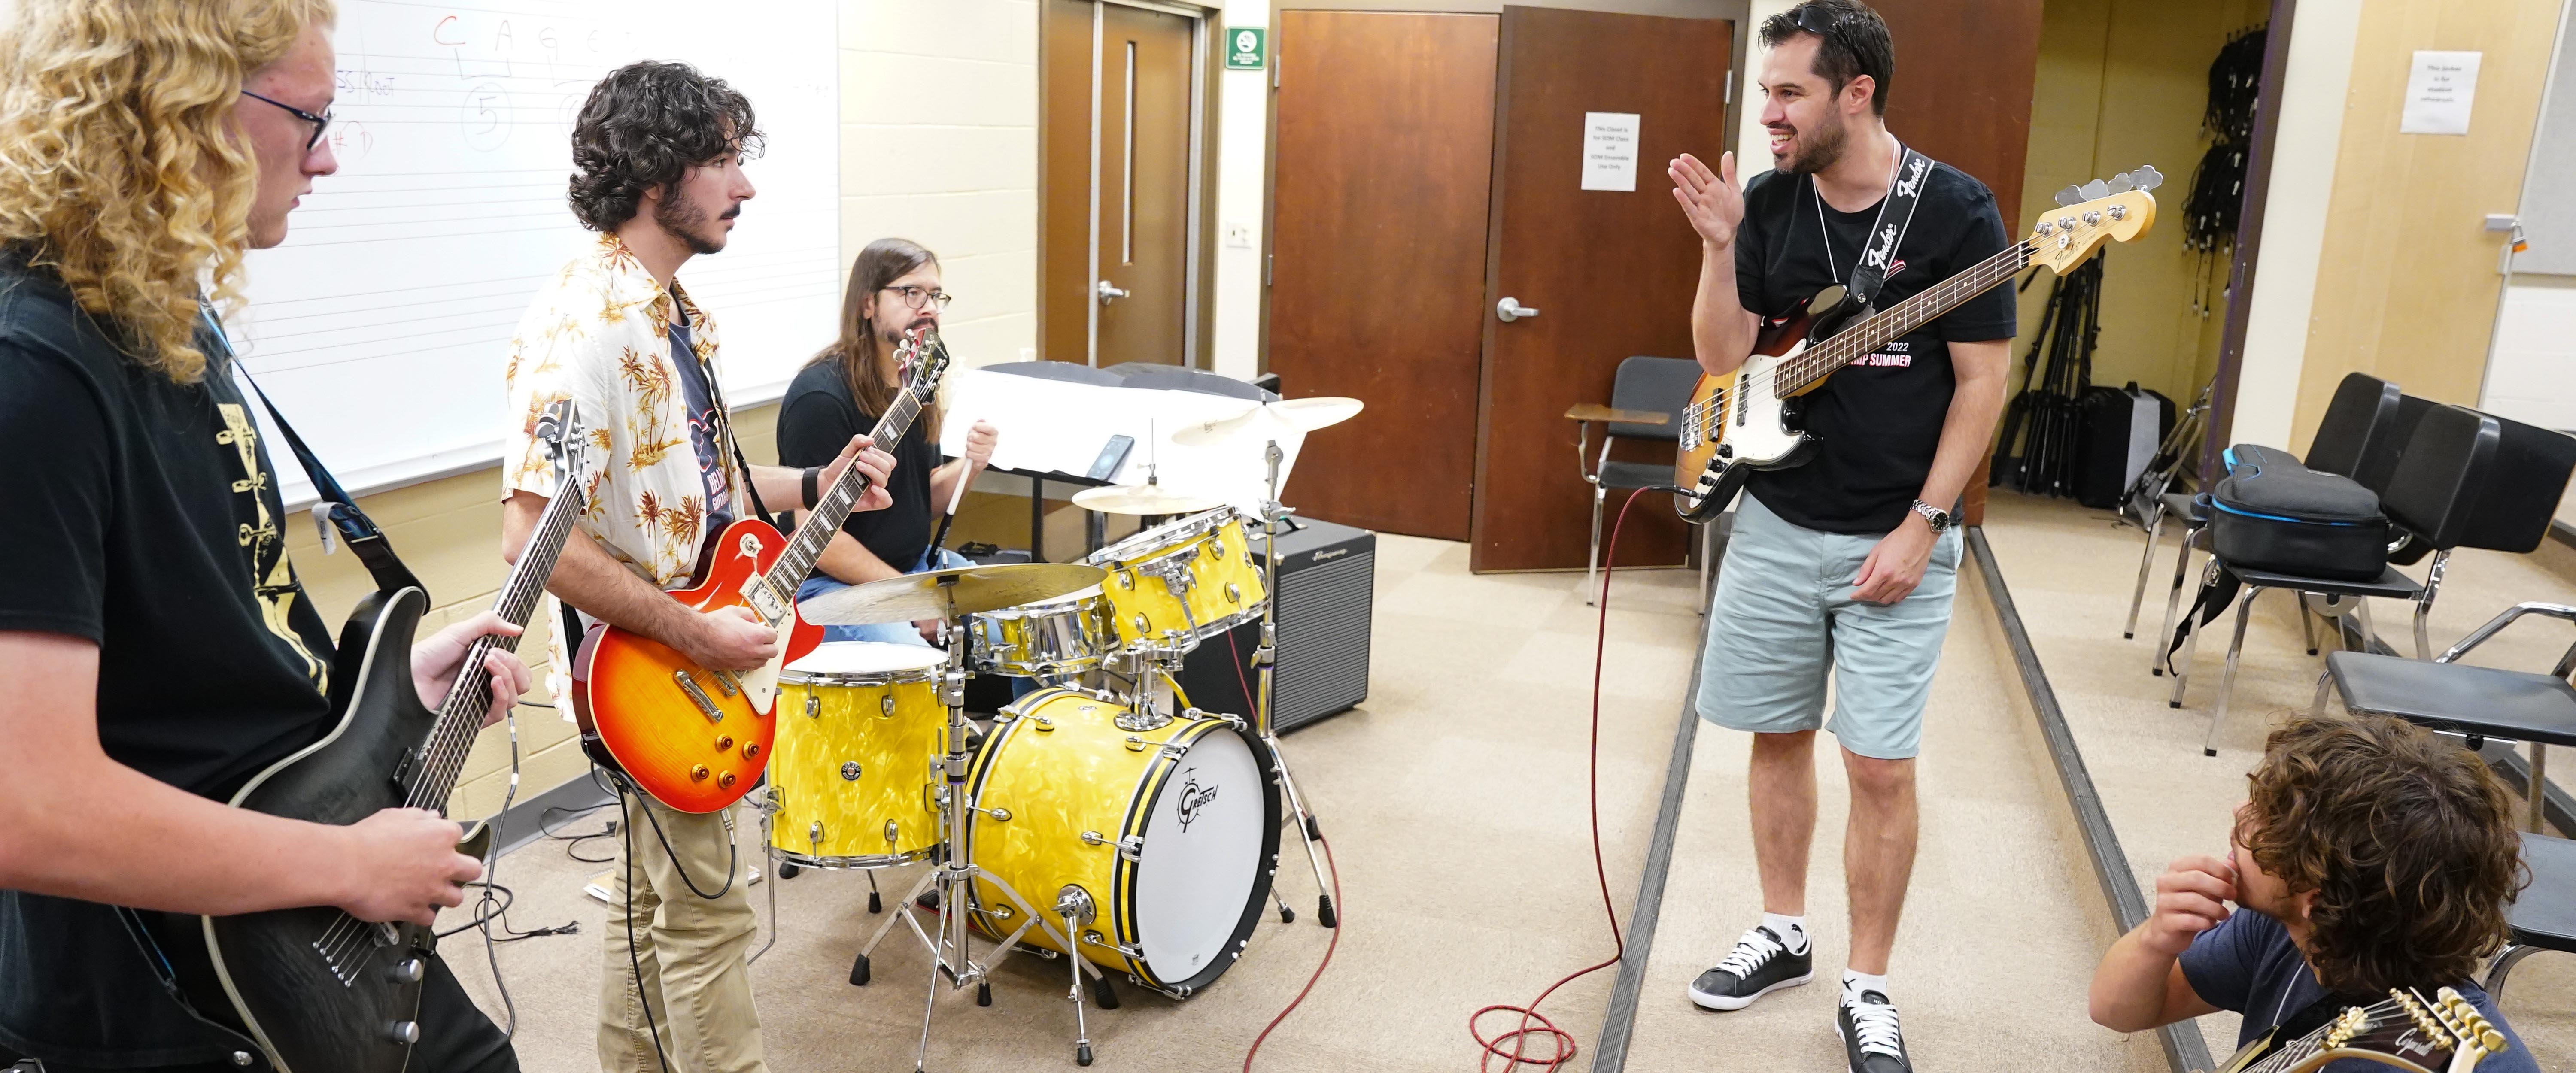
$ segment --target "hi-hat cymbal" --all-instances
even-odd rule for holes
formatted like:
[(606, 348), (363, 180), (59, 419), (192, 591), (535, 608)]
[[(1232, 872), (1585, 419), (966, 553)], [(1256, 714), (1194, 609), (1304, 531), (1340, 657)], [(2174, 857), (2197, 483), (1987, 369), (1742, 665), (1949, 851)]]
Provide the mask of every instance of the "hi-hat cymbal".
[(831, 592), (799, 602), (799, 612), (806, 621), (819, 625), (853, 625), (905, 622), (998, 610), (1056, 598), (1100, 584), (1108, 574), (1102, 567), (1079, 564), (1027, 563), (967, 567), (904, 575)]
[(1175, 492), (1162, 486), (1149, 484), (1144, 486), (1107, 486), (1085, 489), (1072, 496), (1072, 502), (1085, 509), (1104, 513), (1128, 515), (1167, 515), (1196, 513), (1223, 505), (1220, 500)]
[(1192, 446), (1220, 446), (1239, 442), (1258, 443), (1288, 432), (1312, 432), (1350, 419), (1364, 409), (1362, 400), (1346, 397), (1310, 397), (1263, 403), (1235, 417), (1195, 424), (1176, 431), (1173, 438), (1176, 443)]

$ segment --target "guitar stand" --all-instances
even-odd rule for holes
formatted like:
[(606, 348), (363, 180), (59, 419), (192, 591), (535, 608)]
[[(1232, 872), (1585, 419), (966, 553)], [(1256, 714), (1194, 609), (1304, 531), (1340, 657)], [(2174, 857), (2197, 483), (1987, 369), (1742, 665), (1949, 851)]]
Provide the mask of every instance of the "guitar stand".
[[(978, 1006), (991, 1006), (991, 975), (1034, 927), (1061, 946), (1072, 965), (1072, 983), (1068, 996), (1076, 1008), (1076, 1064), (1089, 1067), (1094, 1057), (1084, 1006), (1085, 976), (1090, 978), (1101, 1006), (1115, 1009), (1114, 993), (1097, 967), (1078, 955), (1077, 925), (1094, 919), (1095, 907), (1079, 890), (1068, 890), (1053, 908), (1064, 925), (1061, 931), (1006, 882), (971, 861), (965, 847), (966, 812), (976, 807), (966, 800), (966, 719), (963, 704), (967, 645), (952, 645), (940, 683), (940, 700), (948, 711), (947, 751), (939, 766), (944, 783), (937, 796), (944, 833), (942, 851), (897, 904), (897, 910), (875, 929), (854, 960), (849, 983), (865, 987), (871, 980), (871, 955), (899, 922), (907, 927), (930, 955), (930, 973), (916, 1058), (916, 1073), (924, 1072), (939, 982), (945, 976), (951, 991), (975, 984)], [(989, 960), (979, 960), (973, 951), (969, 912), (1000, 920), (1019, 914), (1022, 923), (993, 946)], [(980, 881), (999, 891), (1012, 904), (971, 910), (974, 885)], [(937, 936), (922, 927), (915, 910), (922, 896), (937, 892)], [(940, 578), (940, 584), (950, 591), (947, 619), (955, 636), (963, 636), (963, 617), (955, 610), (954, 576)], [(1034, 955), (1052, 952), (1027, 947)]]
[[(1263, 503), (1264, 579), (1266, 595), (1260, 643), (1254, 655), (1259, 687), (1255, 725), (1257, 736), (1270, 748), (1277, 776), (1310, 863), (1318, 887), (1318, 923), (1327, 928), (1337, 928), (1338, 922), (1324, 868), (1315, 845), (1321, 837), (1319, 821), (1307, 806), (1289, 769), (1282, 746), (1272, 721), (1276, 635), (1276, 614), (1278, 605), (1276, 531), (1292, 512), (1279, 501), (1280, 469), (1285, 454), (1275, 439), (1266, 443), (1268, 499)], [(1278, 901), (1284, 923), (1295, 919), (1282, 900)], [(1274, 883), (1274, 900), (1279, 897)]]

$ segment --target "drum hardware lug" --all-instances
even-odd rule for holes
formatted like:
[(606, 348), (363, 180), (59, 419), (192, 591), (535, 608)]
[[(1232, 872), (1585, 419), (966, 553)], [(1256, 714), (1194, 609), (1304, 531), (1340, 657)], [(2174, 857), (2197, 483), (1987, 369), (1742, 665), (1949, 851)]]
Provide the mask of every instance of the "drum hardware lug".
[(825, 837), (825, 826), (822, 821), (818, 820), (812, 823), (809, 829), (809, 842), (818, 847)]
[(1133, 863), (1139, 863), (1146, 839), (1141, 835), (1135, 835), (1113, 841), (1094, 831), (1083, 831), (1080, 837), (1085, 844), (1113, 846), (1120, 856)]
[(675, 670), (672, 675), (676, 684), (710, 722), (720, 724), (726, 714), (713, 701), (687, 670)]
[(1225, 586), (1224, 591), (1230, 603), (1239, 605), (1243, 602), (1240, 588), (1237, 584), (1229, 582)]
[(889, 718), (895, 713), (895, 701), (894, 696), (890, 693), (881, 698), (881, 718)]
[[(1108, 941), (1099, 931), (1090, 930), (1082, 933), (1081, 941), (1096, 946), (1113, 951), (1133, 961), (1140, 962), (1144, 961), (1144, 954), (1140, 947), (1127, 944), (1121, 944)], [(1137, 980), (1132, 973), (1129, 978), (1142, 986), (1142, 982)]]
[(1061, 888), (1055, 903), (1056, 914), (1060, 917), (1070, 917), (1076, 925), (1088, 925), (1096, 919), (1096, 904), (1087, 891), (1079, 885), (1069, 884)]
[(810, 718), (819, 718), (820, 710), (820, 694), (808, 694), (805, 700), (805, 714)]
[(1009, 822), (1012, 818), (1012, 814), (1008, 809), (997, 807), (992, 808), (970, 807), (969, 811), (976, 812), (988, 816), (997, 822)]
[(891, 846), (899, 840), (899, 830), (897, 822), (890, 820), (885, 823), (884, 833), (885, 841)]
[(1167, 742), (1162, 747), (1161, 751), (1165, 757), (1176, 760), (1186, 756), (1189, 746)]
[(1222, 561), (1227, 555), (1227, 547), (1221, 534), (1211, 542), (1211, 557)]
[(1137, 633), (1146, 635), (1149, 631), (1149, 624), (1147, 618), (1140, 613), (1133, 617), (1133, 624)]
[(1016, 912), (1008, 903), (997, 903), (989, 906), (978, 906), (976, 912), (997, 921), (1009, 919)]
[(1029, 716), (1030, 720), (1037, 724), (1037, 732), (1052, 732), (1055, 728), (1055, 724), (1050, 718), (1041, 716)]
[(692, 781), (704, 781), (710, 777), (711, 772), (708, 766), (701, 764), (692, 768), (690, 775)]
[(1118, 575), (1119, 584), (1122, 589), (1133, 590), (1135, 586), (1135, 579), (1133, 571), (1121, 570)]
[(846, 761), (839, 769), (840, 776), (846, 781), (856, 781), (863, 775), (863, 767), (860, 763), (853, 761)]

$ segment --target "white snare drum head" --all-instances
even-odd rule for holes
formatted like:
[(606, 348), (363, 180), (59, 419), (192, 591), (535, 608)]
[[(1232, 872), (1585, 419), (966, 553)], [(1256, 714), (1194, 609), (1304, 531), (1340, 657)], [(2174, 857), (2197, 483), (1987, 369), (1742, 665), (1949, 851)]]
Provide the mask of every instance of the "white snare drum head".
[(1158, 976), (1176, 981), (1193, 977), (1226, 955), (1261, 874), (1266, 785), (1252, 752), (1238, 734), (1222, 730), (1200, 737), (1174, 767), (1144, 828), (1145, 845), (1136, 873), (1136, 914), (1144, 958)]
[(856, 641), (824, 642), (804, 657), (786, 666), (785, 670), (810, 674), (880, 674), (932, 668), (946, 662), (946, 652), (929, 646), (886, 642)]

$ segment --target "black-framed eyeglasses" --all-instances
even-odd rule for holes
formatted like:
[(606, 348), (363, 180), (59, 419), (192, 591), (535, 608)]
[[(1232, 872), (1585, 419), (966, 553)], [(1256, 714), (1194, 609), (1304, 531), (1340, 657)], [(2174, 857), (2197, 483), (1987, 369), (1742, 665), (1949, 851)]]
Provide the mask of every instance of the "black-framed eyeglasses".
[(245, 96), (271, 104), (314, 126), (305, 148), (308, 153), (320, 142), (332, 119), (328, 112), (318, 115), (310, 113), (285, 103), (245, 89), (240, 91)]
[(916, 311), (924, 308), (927, 303), (935, 302), (937, 306), (944, 309), (953, 299), (953, 295), (943, 290), (930, 290), (917, 286), (906, 286), (881, 287), (880, 290), (895, 292), (907, 307)]

